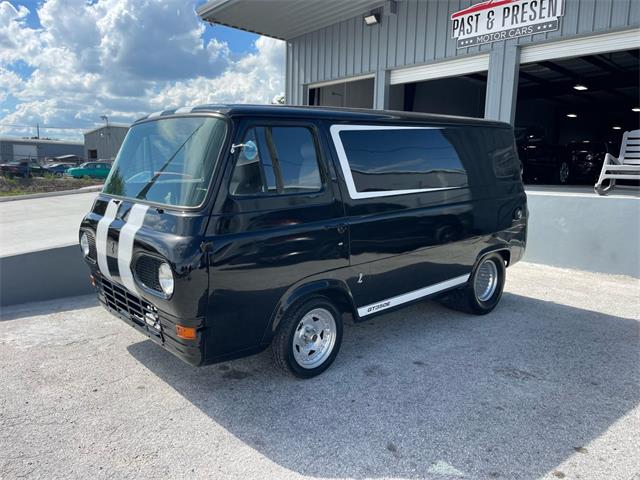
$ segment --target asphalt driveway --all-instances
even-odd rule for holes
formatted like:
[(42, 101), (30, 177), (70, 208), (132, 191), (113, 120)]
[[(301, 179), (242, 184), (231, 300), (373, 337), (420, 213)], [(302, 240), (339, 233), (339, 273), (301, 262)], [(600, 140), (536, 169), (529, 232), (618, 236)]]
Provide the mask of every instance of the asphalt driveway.
[(426, 302), (345, 328), (345, 339), (336, 363), (324, 374), (307, 382), (285, 377), (272, 367), (268, 351), (254, 357), (198, 369), (189, 367), (101, 309), (91, 296), (4, 309), (0, 329), (0, 478), (292, 478), (307, 477), (471, 479), (593, 478), (640, 479), (640, 280), (587, 273), (521, 263), (508, 270), (507, 289), (500, 307), (488, 317), (472, 317)]

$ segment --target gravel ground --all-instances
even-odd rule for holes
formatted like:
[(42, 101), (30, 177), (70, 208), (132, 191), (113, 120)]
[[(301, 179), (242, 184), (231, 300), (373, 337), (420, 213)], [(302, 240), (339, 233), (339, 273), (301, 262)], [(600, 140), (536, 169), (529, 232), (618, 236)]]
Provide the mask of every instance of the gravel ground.
[(508, 270), (507, 288), (500, 306), (488, 317), (471, 317), (427, 301), (362, 323), (346, 325), (343, 347), (334, 366), (322, 376), (305, 382), (282, 376), (272, 367), (268, 351), (254, 357), (197, 369), (188, 366), (100, 308), (91, 296), (4, 309), (0, 333), (0, 478), (193, 478), (282, 479), (306, 477), (474, 479), (593, 478), (629, 480), (640, 478), (640, 281), (625, 277), (608, 276), (521, 263)]

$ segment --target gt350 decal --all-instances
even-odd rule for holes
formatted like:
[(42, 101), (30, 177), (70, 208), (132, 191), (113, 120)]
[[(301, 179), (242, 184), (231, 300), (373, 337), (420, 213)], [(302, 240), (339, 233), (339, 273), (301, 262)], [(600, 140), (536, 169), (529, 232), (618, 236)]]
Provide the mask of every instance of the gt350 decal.
[(408, 302), (454, 287), (465, 284), (471, 275), (467, 274), (458, 277), (403, 294), (387, 299), (377, 303), (368, 305), (358, 308), (358, 315), (361, 317)]
[(391, 302), (389, 301), (388, 301), (375, 305), (371, 306), (367, 308), (367, 313), (371, 313), (375, 311), (383, 309), (389, 307)]

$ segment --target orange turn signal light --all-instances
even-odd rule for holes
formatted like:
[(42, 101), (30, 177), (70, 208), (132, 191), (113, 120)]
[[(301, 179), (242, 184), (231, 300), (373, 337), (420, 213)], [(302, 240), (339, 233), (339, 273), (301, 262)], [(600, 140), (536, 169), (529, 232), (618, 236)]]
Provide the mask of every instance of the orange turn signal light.
[(178, 337), (183, 339), (190, 340), (195, 340), (196, 338), (196, 328), (190, 327), (185, 327), (181, 325), (176, 325), (176, 333)]

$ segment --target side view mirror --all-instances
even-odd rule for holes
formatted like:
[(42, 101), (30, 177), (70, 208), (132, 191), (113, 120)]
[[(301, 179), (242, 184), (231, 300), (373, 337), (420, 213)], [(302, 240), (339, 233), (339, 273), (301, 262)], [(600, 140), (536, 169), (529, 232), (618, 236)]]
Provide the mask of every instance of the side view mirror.
[(235, 153), (236, 149), (241, 149), (246, 159), (250, 161), (255, 159), (258, 153), (257, 146), (254, 141), (250, 141), (240, 144), (233, 144), (231, 147), (230, 153), (233, 154)]

